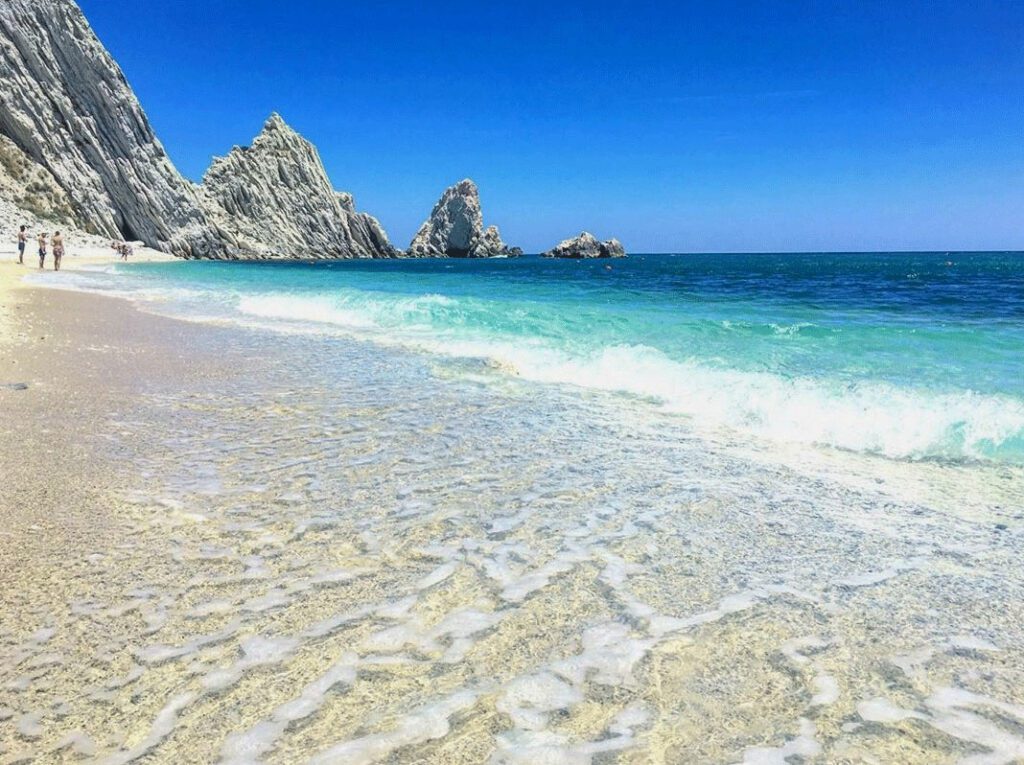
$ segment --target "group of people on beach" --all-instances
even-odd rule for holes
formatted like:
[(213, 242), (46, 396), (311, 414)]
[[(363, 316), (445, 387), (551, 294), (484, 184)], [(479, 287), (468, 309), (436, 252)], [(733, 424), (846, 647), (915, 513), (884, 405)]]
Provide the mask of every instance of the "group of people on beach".
[[(60, 271), (61, 262), (65, 252), (65, 239), (60, 231), (56, 231), (52, 236), (46, 231), (37, 234), (39, 269), (44, 269), (47, 255), (48, 243), (52, 245), (53, 267), (55, 271)], [(30, 237), (27, 225), (21, 225), (17, 234), (18, 264), (24, 264), (24, 254)], [(111, 241), (110, 246), (125, 262), (133, 253), (133, 248), (128, 242), (120, 241)]]
[(121, 260), (127, 261), (129, 257), (133, 254), (133, 248), (128, 242), (120, 241), (112, 241), (110, 245), (121, 257)]
[[(44, 268), (47, 255), (47, 249), (48, 245), (47, 238), (50, 237), (49, 242), (52, 246), (53, 254), (54, 270), (59, 272), (65, 249), (65, 240), (60, 231), (56, 231), (52, 236), (47, 232), (40, 232), (37, 237), (39, 265), (40, 270)], [(18, 234), (18, 264), (24, 264), (24, 254), (29, 236), (26, 225), (21, 225)]]

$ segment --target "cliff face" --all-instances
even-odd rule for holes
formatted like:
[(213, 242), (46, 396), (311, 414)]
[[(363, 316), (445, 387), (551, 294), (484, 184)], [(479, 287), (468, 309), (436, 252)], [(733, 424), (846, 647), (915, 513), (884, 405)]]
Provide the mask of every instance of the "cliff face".
[[(184, 179), (171, 163), (119, 67), (97, 38), (74, 0), (0, 0), (0, 199), (42, 219), (71, 224), (103, 237), (132, 240), (184, 257), (221, 258), (273, 258), (507, 257), (521, 254), (521, 249), (505, 245), (496, 226), (484, 227), (478, 189), (468, 178), (446, 190), (406, 251), (395, 250), (377, 219), (356, 211), (351, 194), (335, 192), (315, 148), (273, 114), (250, 147), (237, 147), (211, 165), (201, 186)], [(604, 243), (598, 250), (614, 254)]]
[(477, 186), (472, 180), (466, 179), (446, 190), (432, 211), (430, 216), (422, 225), (412, 241), (406, 254), (411, 257), (507, 257), (521, 254), (520, 248), (510, 248), (502, 241), (497, 226), (490, 226), (485, 231)]
[(349, 222), (354, 240), (369, 251), (377, 253), (373, 257), (399, 257), (404, 254), (392, 246), (385, 231), (377, 219), (368, 213), (355, 211), (353, 195), (347, 192), (337, 192), (338, 202), (349, 215)]
[(32, 160), (7, 137), (0, 134), (0, 197), (12, 202), (15, 206), (37, 217), (67, 227), (81, 226), (70, 200), (58, 182), (48, 170)]
[(226, 157), (216, 158), (203, 179), (202, 190), (207, 214), (235, 240), (231, 255), (239, 257), (346, 258), (391, 257), (395, 254), (376, 218), (355, 212), (352, 195), (335, 192), (331, 184), (315, 147), (287, 125), (280, 116), (273, 114), (251, 146), (234, 148)]
[(206, 220), (193, 187), (172, 166), (118, 65), (103, 47), (73, 0), (1, 0), (0, 5), (0, 132), (33, 162), (45, 168), (59, 184), (77, 218), (89, 231), (109, 237), (136, 239), (185, 257), (219, 256), (223, 251), (223, 244)]

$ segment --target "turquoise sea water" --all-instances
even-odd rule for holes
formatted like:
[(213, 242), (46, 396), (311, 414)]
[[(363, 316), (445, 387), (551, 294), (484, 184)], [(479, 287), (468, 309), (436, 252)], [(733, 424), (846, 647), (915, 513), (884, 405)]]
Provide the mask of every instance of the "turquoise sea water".
[(543, 383), (618, 391), (692, 420), (696, 427), (745, 433), (759, 439), (816, 444), (904, 459), (1024, 461), (1024, 253), (777, 254), (637, 255), (617, 261), (555, 261), (529, 257), (513, 260), (442, 260), (245, 263), (188, 262), (115, 267), (115, 273), (75, 276), (88, 287), (130, 293), (176, 314), (267, 325), (287, 331), (340, 333), (449, 357), (487, 359), (500, 372)]

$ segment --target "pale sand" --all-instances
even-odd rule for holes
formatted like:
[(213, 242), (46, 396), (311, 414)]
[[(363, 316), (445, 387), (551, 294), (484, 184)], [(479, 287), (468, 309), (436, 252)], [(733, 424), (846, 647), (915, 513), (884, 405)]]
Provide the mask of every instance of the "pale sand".
[[(5, 251), (0, 269), (0, 384), (25, 383), (28, 389), (0, 388), (0, 673), (0, 763), (61, 761), (89, 756), (149, 724), (149, 720), (119, 721), (120, 713), (82, 695), (110, 680), (130, 654), (99, 658), (97, 649), (109, 636), (91, 618), (69, 612), (69, 604), (103, 600), (130, 588), (143, 567), (137, 563), (117, 572), (105, 570), (119, 549), (130, 545), (137, 526), (116, 497), (139, 484), (139, 478), (122, 459), (132, 453), (131, 444), (117, 444), (115, 422), (138, 408), (142, 397), (160, 391), (176, 396), (196, 375), (208, 380), (230, 371), (214, 357), (190, 346), (200, 330), (178, 322), (140, 314), (121, 300), (28, 286), (19, 279), (25, 269), (11, 263)], [(62, 731), (58, 722), (65, 714), (55, 704), (69, 710), (83, 703), (116, 731), (112, 740), (95, 742), (74, 723)], [(130, 642), (146, 643), (146, 623), (126, 615), (116, 626)], [(79, 260), (66, 256), (69, 269), (111, 261), (100, 248), (83, 248)], [(56, 646), (60, 657), (23, 651), (34, 642)], [(34, 714), (18, 711), (23, 704), (34, 705), (43, 721), (39, 734), (33, 727)], [(150, 551), (157, 556), (167, 551), (150, 539)], [(163, 261), (167, 256), (149, 251), (141, 258)], [(60, 637), (46, 638), (47, 623), (53, 626)], [(46, 679), (60, 667), (61, 681)], [(215, 330), (201, 330), (207, 339), (218, 336)]]
[[(206, 358), (200, 350), (184, 354), (177, 342), (188, 325), (140, 314), (123, 301), (78, 293), (45, 289), (22, 282), (24, 270), (0, 252), (0, 387), (0, 476), (0, 509), (4, 515), (0, 535), (0, 557), (6, 594), (11, 595), (9, 575), (22, 580), (26, 572), (38, 566), (62, 565), (52, 554), (54, 549), (80, 545), (79, 534), (91, 538), (104, 530), (111, 518), (106, 508), (97, 508), (98, 493), (121, 477), (108, 455), (95, 452), (88, 442), (104, 422), (135, 405), (140, 380), (163, 380), (176, 387)], [(98, 248), (87, 249), (68, 270), (109, 261)], [(164, 261), (167, 256), (150, 250), (144, 258)], [(58, 542), (53, 536), (73, 535)]]
[[(120, 262), (120, 256), (110, 246), (111, 240), (93, 235), (50, 221), (44, 221), (17, 209), (4, 200), (0, 200), (0, 343), (15, 327), (11, 314), (19, 303), (17, 291), (22, 286), (22, 277), (26, 274), (39, 272), (36, 236), (40, 230), (51, 234), (60, 230), (65, 237), (65, 253), (61, 265), (62, 271), (70, 271), (106, 266)], [(130, 263), (176, 261), (174, 256), (144, 246), (140, 243), (133, 243), (134, 250)], [(26, 246), (23, 264), (18, 265), (17, 234), (20, 224), (29, 226), (29, 240)], [(48, 242), (45, 271), (53, 271), (52, 245)]]

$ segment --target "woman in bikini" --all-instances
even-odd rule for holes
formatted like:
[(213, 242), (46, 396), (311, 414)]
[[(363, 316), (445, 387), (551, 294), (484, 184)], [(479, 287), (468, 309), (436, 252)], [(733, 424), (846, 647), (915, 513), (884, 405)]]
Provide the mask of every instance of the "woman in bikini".
[(52, 239), (54, 262), (54, 270), (59, 272), (64, 250), (64, 238), (58, 230), (54, 235)]

